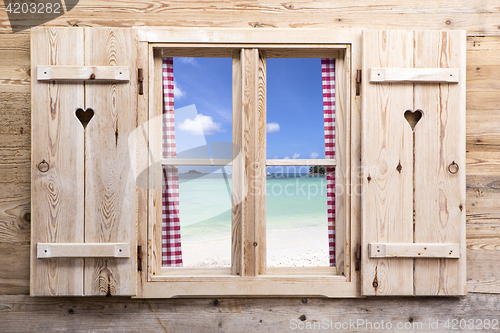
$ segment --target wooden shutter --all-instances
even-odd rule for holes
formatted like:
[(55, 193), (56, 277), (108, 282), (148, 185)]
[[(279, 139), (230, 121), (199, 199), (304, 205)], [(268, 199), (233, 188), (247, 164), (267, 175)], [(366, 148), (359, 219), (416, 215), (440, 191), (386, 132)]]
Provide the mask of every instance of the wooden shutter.
[(362, 276), (362, 295), (465, 295), (465, 65), (465, 32), (454, 31), (364, 31), (363, 36), (362, 122)]
[[(31, 295), (136, 295), (136, 189), (128, 143), (128, 136), (136, 126), (137, 100), (137, 35), (135, 29), (97, 28), (36, 28), (31, 30), (32, 113), (32, 209), (31, 276)], [(85, 128), (76, 115), (87, 115), (91, 110), (95, 113)]]

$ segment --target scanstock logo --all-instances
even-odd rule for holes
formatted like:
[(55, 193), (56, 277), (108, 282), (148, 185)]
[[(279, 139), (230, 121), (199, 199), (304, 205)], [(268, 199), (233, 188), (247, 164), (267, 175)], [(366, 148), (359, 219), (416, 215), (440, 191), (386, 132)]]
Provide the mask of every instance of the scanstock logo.
[(78, 4), (79, 0), (4, 0), (4, 7), (7, 13), (12, 31), (13, 32), (18, 32), (46, 23), (59, 17), (65, 14), (74, 8)]

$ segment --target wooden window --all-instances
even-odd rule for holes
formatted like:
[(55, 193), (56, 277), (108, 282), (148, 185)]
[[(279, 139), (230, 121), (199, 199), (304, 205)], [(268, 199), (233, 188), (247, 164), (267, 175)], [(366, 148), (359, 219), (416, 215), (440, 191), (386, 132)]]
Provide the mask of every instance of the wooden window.
[[(310, 29), (251, 29), (243, 30), (172, 28), (108, 29), (32, 28), (32, 67), (40, 71), (33, 81), (32, 236), (31, 294), (36, 295), (134, 295), (138, 297), (281, 295), (343, 297), (367, 295), (459, 295), (465, 293), (465, 35), (461, 32), (362, 32), (358, 30), (329, 31)], [(161, 122), (151, 121), (162, 111), (161, 57), (232, 57), (232, 145), (232, 199), (231, 268), (161, 267), (161, 178), (158, 171), (161, 164)], [(276, 162), (266, 158), (266, 59), (275, 57), (336, 58), (336, 149), (335, 170), (337, 183), (344, 186), (342, 193), (337, 193), (336, 268), (268, 268), (266, 264), (265, 209), (266, 166)], [(168, 160), (172, 164), (189, 164), (194, 162)]]

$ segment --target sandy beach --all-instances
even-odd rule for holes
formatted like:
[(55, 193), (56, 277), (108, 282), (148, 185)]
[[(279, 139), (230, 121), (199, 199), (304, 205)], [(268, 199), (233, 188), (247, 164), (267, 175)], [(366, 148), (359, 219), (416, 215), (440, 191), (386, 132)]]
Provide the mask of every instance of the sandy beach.
[[(328, 251), (327, 232), (323, 226), (317, 226), (313, 227), (288, 229), (272, 229), (268, 231), (267, 240), (267, 267), (299, 267), (328, 266)], [(225, 237), (201, 242), (183, 242), (183, 255), (184, 267), (230, 267), (230, 251), (231, 245), (229, 237)]]

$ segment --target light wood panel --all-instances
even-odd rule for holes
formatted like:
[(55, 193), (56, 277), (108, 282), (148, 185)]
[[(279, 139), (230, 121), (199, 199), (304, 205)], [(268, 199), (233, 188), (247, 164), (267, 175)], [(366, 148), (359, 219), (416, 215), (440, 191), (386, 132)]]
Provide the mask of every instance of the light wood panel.
[[(131, 331), (144, 332), (200, 332), (215, 331), (238, 332), (280, 332), (303, 331), (291, 325), (298, 324), (313, 327), (314, 323), (333, 322), (333, 329), (323, 329), (327, 331), (348, 332), (355, 329), (335, 330), (335, 324), (362, 321), (365, 325), (356, 326), (358, 331), (367, 331), (366, 322), (380, 322), (407, 325), (409, 331), (446, 331), (444, 324), (448, 319), (483, 320), (497, 320), (500, 295), (471, 294), (464, 298), (422, 298), (414, 299), (391, 297), (381, 299), (373, 298), (351, 299), (301, 298), (221, 298), (151, 300), (102, 298), (32, 298), (25, 296), (0, 296), (0, 304), (4, 318), (2, 330), (7, 333), (23, 331), (38, 332), (56, 331), (64, 328), (69, 331), (80, 332), (127, 332)], [(439, 329), (428, 329), (430, 323), (439, 322)], [(385, 326), (376, 332), (394, 332), (395, 328), (389, 329)]]
[[(104, 28), (100, 29), (85, 29), (85, 66), (130, 66), (130, 76), (129, 83), (115, 83), (85, 84), (85, 107), (91, 107), (95, 112), (94, 118), (88, 124), (85, 133), (85, 243), (129, 243), (131, 252), (136, 253), (136, 194), (134, 174), (135, 166), (131, 162), (128, 143), (129, 136), (136, 127), (137, 111), (137, 38), (135, 29)], [(126, 259), (100, 258), (85, 258), (85, 295), (136, 295), (136, 255)]]
[(149, 168), (152, 162), (148, 147), (149, 131), (148, 120), (149, 122), (149, 111), (148, 107), (149, 95), (149, 68), (148, 68), (149, 54), (148, 43), (138, 43), (138, 68), (144, 69), (143, 95), (137, 95), (138, 103), (136, 149), (136, 168), (137, 208), (137, 221), (147, 221), (147, 223), (138, 223), (137, 230), (137, 294), (142, 294), (143, 284), (148, 280), (148, 265), (153, 266), (148, 257), (148, 246), (143, 245), (148, 243), (148, 211), (149, 207), (148, 202)]
[(103, 257), (109, 257), (126, 258), (130, 257), (130, 244), (126, 243), (37, 243), (37, 258), (83, 258), (94, 257), (98, 258)]
[[(414, 66), (419, 67), (461, 68), (459, 84), (414, 84), (414, 110), (421, 109), (424, 114), (414, 129), (414, 222), (414, 243), (456, 243), (461, 244), (459, 260), (433, 259), (416, 259), (414, 266), (414, 289), (416, 295), (453, 295), (465, 293), (465, 182), (465, 81), (465, 33), (457, 32), (415, 32)], [(453, 161), (459, 165), (458, 174), (452, 174), (447, 168)]]
[[(57, 83), (33, 82), (31, 99), (32, 99), (32, 185), (31, 274), (31, 287), (30, 291), (32, 295), (83, 295), (83, 259), (57, 259), (41, 260), (36, 258), (36, 244), (40, 242), (46, 243), (67, 242), (84, 242), (84, 129), (74, 113), (76, 108), (84, 105), (84, 86), (80, 85)], [(41, 28), (32, 30), (31, 34), (33, 51), (31, 55), (33, 69), (37, 64), (58, 65), (71, 65), (80, 66), (84, 64), (84, 29), (62, 29)], [(37, 166), (43, 161), (49, 164), (48, 172), (40, 172)]]
[(427, 83), (436, 82), (451, 82), (455, 83), (459, 82), (459, 68), (383, 68), (370, 68), (369, 77), (370, 82), (429, 82)]
[(194, 166), (198, 165), (205, 166), (209, 165), (214, 166), (228, 166), (232, 165), (232, 160), (230, 159), (198, 159), (194, 158), (194, 159), (172, 158), (166, 158), (162, 159), (162, 164), (165, 165), (190, 165)]
[[(451, 0), (435, 2), (428, 0), (416, 3), (406, 0), (401, 2), (383, 1), (374, 6), (372, 2), (365, 0), (354, 5), (348, 2), (316, 1), (302, 1), (286, 2), (257, 0), (249, 4), (243, 1), (222, 0), (215, 3), (191, 0), (174, 2), (167, 5), (153, 1), (135, 2), (92, 0), (81, 0), (73, 10), (47, 23), (52, 26), (112, 26), (121, 27), (144, 26), (165, 26), (167, 21), (170, 26), (186, 26), (260, 28), (264, 27), (275, 28), (280, 27), (301, 28), (322, 27), (326, 28), (343, 27), (366, 27), (369, 21), (371, 29), (443, 29), (447, 30), (466, 29), (470, 34), (483, 35), (498, 35), (498, 12), (494, 1), (470, 1), (457, 3)], [(1, 32), (11, 32), (6, 10), (1, 10), (0, 14)], [(15, 22), (29, 28), (34, 22), (20, 22)]]
[(257, 270), (256, 275), (262, 274), (266, 274), (267, 262), (266, 215), (266, 196), (262, 194), (266, 193), (266, 169), (267, 125), (267, 120), (266, 95), (267, 91), (266, 86), (267, 70), (266, 53), (259, 50), (257, 88), (257, 120), (256, 124), (257, 128), (256, 139), (256, 162), (255, 179), (254, 183), (256, 199), (255, 208), (256, 230), (256, 239), (258, 240), (257, 249)]
[(240, 51), (234, 51), (232, 57), (232, 80), (233, 84), (232, 95), (232, 140), (233, 144), (232, 155), (233, 162), (232, 169), (232, 189), (231, 193), (232, 197), (231, 246), (231, 275), (241, 275), (243, 259), (243, 231), (242, 227), (243, 219), (243, 199), (247, 193), (247, 186), (244, 175), (244, 158), (242, 148), (243, 144), (242, 125), (243, 127), (242, 106), (243, 87), (242, 84), (242, 56)]
[(247, 195), (243, 197), (242, 202), (243, 262), (241, 272), (241, 276), (257, 276), (258, 256), (257, 222), (255, 218), (256, 214), (256, 182), (259, 175), (259, 162), (256, 160), (258, 152), (259, 137), (258, 132), (258, 120), (259, 112), (258, 108), (259, 60), (259, 54), (257, 49), (242, 49), (241, 54), (242, 78), (242, 131), (243, 139), (240, 148), (243, 155), (244, 165), (243, 169), (244, 175), (244, 182), (249, 185)]
[(340, 51), (335, 63), (336, 69), (336, 98), (335, 102), (336, 140), (335, 154), (337, 160), (342, 161), (335, 169), (336, 195), (335, 205), (336, 221), (340, 221), (335, 226), (335, 254), (336, 256), (335, 267), (337, 275), (346, 275), (347, 281), (351, 281), (350, 256), (350, 248), (353, 243), (351, 236), (351, 229), (352, 223), (349, 211), (351, 201), (350, 192), (351, 194), (350, 181), (351, 167), (355, 166), (351, 162), (350, 154), (351, 150), (351, 116), (356, 113), (351, 113), (351, 96), (349, 87), (351, 83), (351, 49), (349, 44), (344, 51)]
[[(403, 116), (404, 111), (413, 108), (413, 85), (403, 83), (391, 84), (371, 84), (366, 78), (362, 83), (363, 98), (362, 113), (362, 180), (363, 184), (362, 205), (362, 260), (361, 265), (362, 295), (409, 295), (413, 294), (413, 263), (410, 259), (403, 261), (395, 258), (381, 259), (368, 259), (368, 243), (413, 243), (412, 197), (413, 171), (413, 132)], [(368, 68), (380, 67), (413, 68), (413, 33), (402, 31), (365, 31), (363, 35), (363, 72), (368, 74)]]
[(66, 80), (73, 81), (86, 80), (93, 81), (91, 80), (102, 81), (129, 81), (130, 77), (130, 68), (127, 66), (43, 66), (37, 65), (37, 80)]
[[(2, 106), (2, 117), (3, 121), (0, 122), (0, 149), (26, 149), (31, 153), (31, 110), (30, 93), (20, 93), (0, 92), (0, 103)], [(30, 173), (30, 160), (25, 168), (25, 172)], [(18, 181), (26, 182), (30, 182), (30, 175), (26, 178)], [(20, 166), (12, 166), (12, 169), (20, 169)], [(0, 84), (0, 90), (2, 90), (2, 86)]]
[[(490, 172), (494, 172), (498, 167), (493, 164), (488, 169), (478, 166), (472, 171), (479, 172), (484, 176), (475, 176), (467, 182), (474, 188), (477, 177), (484, 177), (484, 184), (489, 183), (490, 192), (486, 192), (480, 197), (475, 197), (476, 191), (470, 190), (467, 195), (468, 200), (467, 205), (469, 221), (476, 224), (480, 221), (484, 221), (482, 229), (469, 230), (467, 235), (486, 234), (495, 235), (496, 213), (496, 200), (493, 196), (496, 191), (494, 187), (495, 177), (489, 176)], [(1, 100), (2, 105), (12, 105), (5, 108), (5, 112), (11, 112), (17, 122), (8, 121), (0, 123), (0, 137), (5, 137), (0, 146), (7, 144), (16, 147), (18, 142), (28, 142), (30, 128), (29, 123), (25, 119), (25, 115), (29, 116), (29, 96), (18, 93), (4, 93), (5, 99)], [(473, 135), (486, 135), (490, 133), (494, 134), (494, 127), (495, 121), (491, 120), (496, 111), (488, 113), (488, 109), (494, 110), (496, 103), (488, 103), (500, 95), (487, 91), (481, 94), (468, 90), (469, 108), (474, 106), (478, 121), (471, 124), (470, 119), (471, 111), (467, 113), (468, 139)], [(29, 34), (21, 34), (5, 34), (1, 36), (0, 48), (3, 48), (0, 57), (8, 57), (1, 62), (9, 61), (14, 64), (23, 63), (29, 63)], [(498, 52), (495, 48), (497, 37), (469, 37), (467, 60), (469, 64), (474, 60), (485, 64), (495, 60)], [(485, 265), (479, 274), (477, 270), (468, 270), (468, 275), (476, 273), (475, 279), (480, 285), (482, 273), (490, 279), (494, 279), (495, 266)], [(476, 249), (476, 253), (481, 253), (481, 259), (475, 260), (468, 260), (469, 267), (472, 262), (481, 264), (492, 258), (491, 251), (483, 254), (481, 249)], [(2, 184), (2, 191), (6, 193), (14, 191)], [(23, 229), (16, 230), (12, 233), (22, 232), (19, 237), (24, 237)], [(23, 166), (17, 165), (11, 167), (18, 169), (22, 172)], [(27, 283), (26, 275), (20, 274), (21, 278)], [(10, 206), (12, 201), (5, 201), (6, 207)], [(495, 141), (491, 141), (491, 149), (494, 149)], [(483, 282), (493, 287), (495, 283)], [(15, 290), (4, 289), (14, 294)], [(0, 79), (0, 89), (4, 88)], [(478, 191), (482, 191), (483, 187), (478, 187)], [(494, 228), (486, 227), (487, 223)], [(475, 80), (480, 84), (483, 80)], [(486, 48), (482, 48), (485, 45), (491, 45)], [(476, 209), (470, 212), (471, 207)], [(489, 292), (495, 289), (489, 288)], [(495, 157), (495, 153), (490, 156)], [(472, 170), (468, 169), (468, 174)]]
[(460, 255), (460, 244), (458, 243), (396, 243), (369, 243), (369, 258), (386, 258), (390, 257), (395, 258), (453, 258), (459, 259)]
[(163, 158), (163, 143), (162, 139), (163, 127), (163, 112), (162, 59), (160, 50), (155, 51), (150, 45), (149, 50), (149, 84), (151, 91), (149, 95), (149, 113), (148, 132), (151, 164), (150, 163), (148, 191), (149, 195), (148, 202), (149, 202), (148, 213), (148, 280), (153, 276), (161, 273), (162, 263), (162, 184), (163, 177), (161, 164), (156, 162)]

